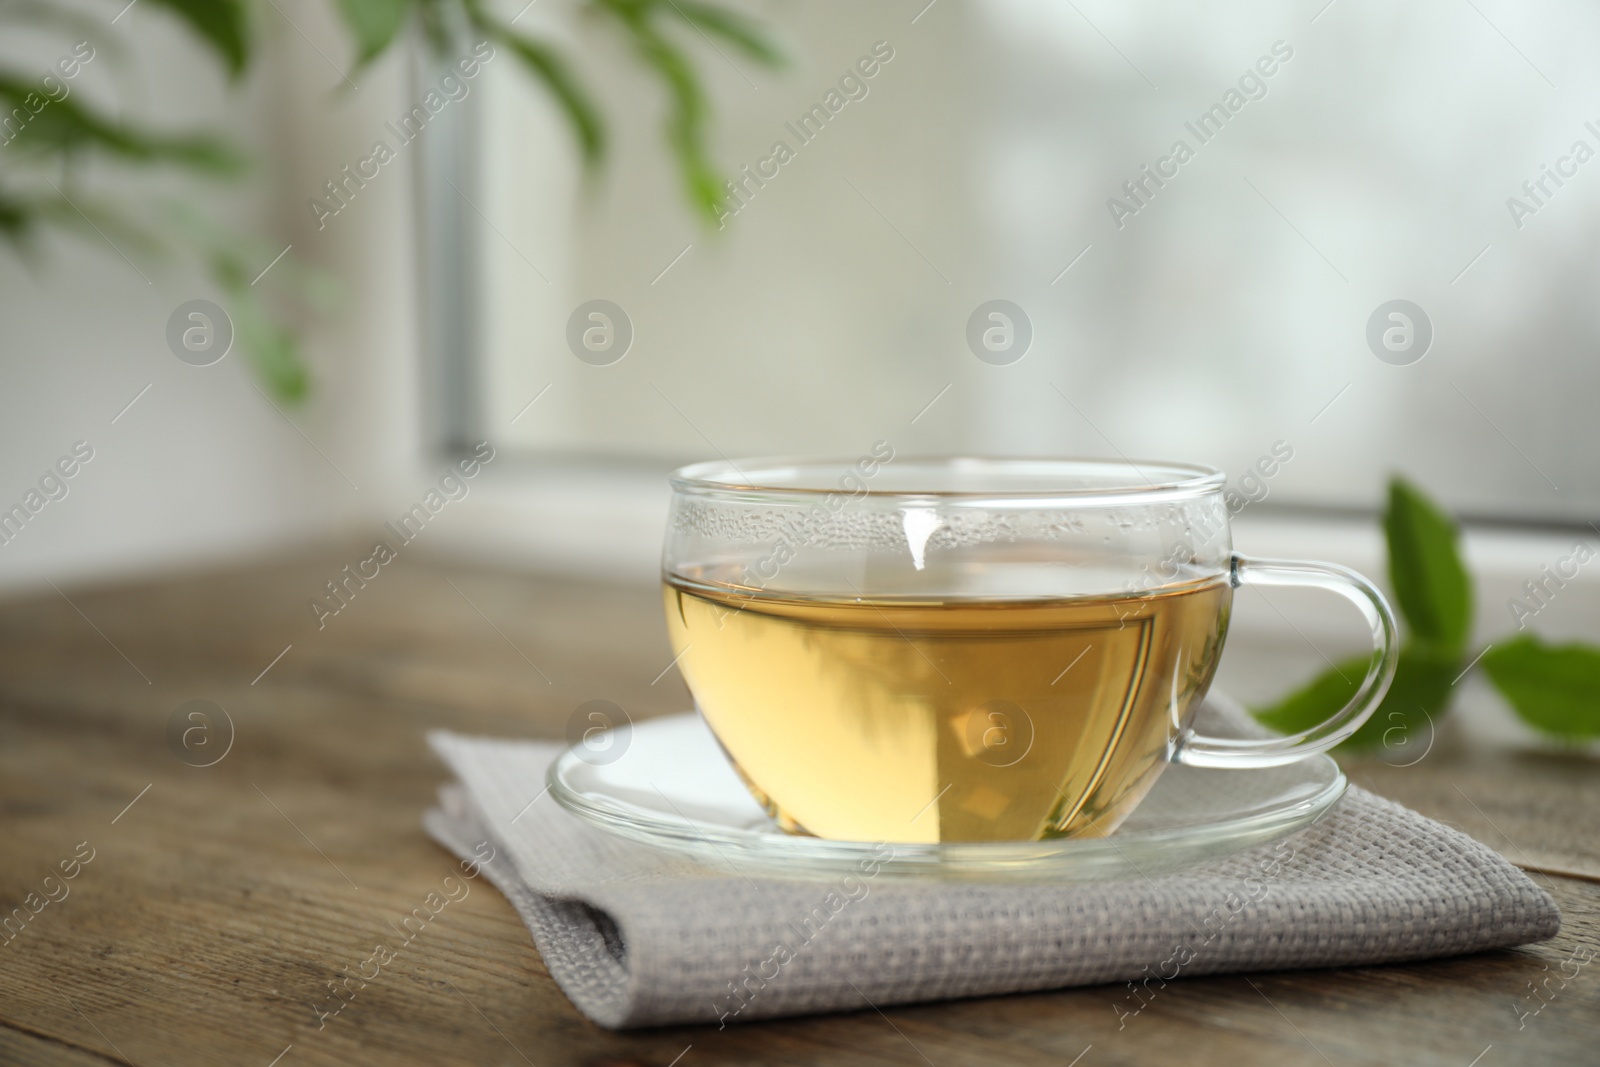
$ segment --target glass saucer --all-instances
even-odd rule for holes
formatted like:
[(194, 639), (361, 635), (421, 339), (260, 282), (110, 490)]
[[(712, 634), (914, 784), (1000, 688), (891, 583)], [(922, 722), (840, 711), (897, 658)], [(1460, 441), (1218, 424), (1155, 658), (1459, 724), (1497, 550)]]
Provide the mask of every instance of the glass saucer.
[[(1340, 799), (1348, 782), (1334, 761), (1321, 755), (1279, 767), (1254, 769), (1212, 769), (1173, 764), (1165, 770), (1143, 802), (1111, 837), (1010, 842), (891, 843), (828, 840), (784, 833), (749, 794), (701, 717), (690, 711), (621, 728), (605, 743), (574, 744), (552, 764), (547, 778), (551, 794), (569, 812), (616, 835), (746, 876), (823, 877), (862, 871), (864, 863), (878, 863), (880, 876), (1058, 882), (1112, 880), (1173, 872), (1205, 860), (1277, 840), (1306, 827)], [(1253, 736), (1259, 732), (1233, 701), (1213, 691), (1197, 714), (1197, 727), (1213, 736)]]

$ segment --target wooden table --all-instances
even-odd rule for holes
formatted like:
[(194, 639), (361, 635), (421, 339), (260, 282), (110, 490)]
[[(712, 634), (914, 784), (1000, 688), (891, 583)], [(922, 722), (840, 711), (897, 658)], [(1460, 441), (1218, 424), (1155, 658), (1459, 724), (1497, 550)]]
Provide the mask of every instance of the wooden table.
[[(1587, 966), (1546, 1004), (1530, 992), (1578, 948), (1600, 949), (1600, 779), (1592, 759), (1438, 748), (1414, 768), (1356, 763), (1353, 776), (1385, 794), (1462, 828), (1540, 873), (1566, 916), (1561, 935), (1542, 945), (1412, 965), (1182, 979), (1120, 1032), (1114, 1007), (1123, 988), (1099, 987), (746, 1025), (608, 1034), (579, 1015), (554, 985), (511, 907), (487, 886), (454, 904), (322, 1030), (311, 1006), (447, 874), (452, 861), (421, 832), (418, 818), (445, 776), (421, 739), (434, 726), (501, 735), (557, 737), (577, 704), (604, 697), (639, 717), (680, 710), (688, 699), (669, 663), (656, 589), (475, 570), (409, 557), (388, 566), (319, 630), (306, 602), (361, 552), (356, 547), (322, 556), (125, 587), (53, 591), (0, 604), (0, 908), (55, 894), (0, 950), (0, 1062), (63, 1064), (539, 1064), (1050, 1064), (1475, 1064), (1600, 1062), (1600, 965)], [(231, 750), (211, 767), (188, 766), (168, 744), (169, 718), (195, 698), (221, 704), (235, 727)], [(45, 880), (85, 842), (94, 854), (69, 883)]]

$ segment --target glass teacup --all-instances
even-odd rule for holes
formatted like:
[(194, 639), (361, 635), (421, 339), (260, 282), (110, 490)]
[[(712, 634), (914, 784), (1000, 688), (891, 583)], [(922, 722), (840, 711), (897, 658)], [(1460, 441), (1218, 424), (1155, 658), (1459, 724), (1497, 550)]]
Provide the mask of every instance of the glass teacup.
[[(1360, 728), (1387, 691), (1396, 658), (1393, 615), (1380, 592), (1361, 576), (1332, 564), (1248, 559), (1233, 554), (1221, 472), (1183, 463), (1061, 459), (898, 458), (884, 443), (856, 461), (777, 459), (704, 463), (676, 471), (663, 565), (666, 612), (677, 662), (704, 718), (751, 792), (785, 830), (833, 839), (902, 842), (1031, 840), (1112, 833), (1170, 763), (1239, 768), (1279, 765), (1327, 750)], [(1235, 587), (1244, 584), (1309, 586), (1338, 593), (1358, 607), (1375, 647), (1357, 693), (1327, 721), (1291, 737), (1242, 739), (1199, 736), (1190, 725), (1222, 655)]]

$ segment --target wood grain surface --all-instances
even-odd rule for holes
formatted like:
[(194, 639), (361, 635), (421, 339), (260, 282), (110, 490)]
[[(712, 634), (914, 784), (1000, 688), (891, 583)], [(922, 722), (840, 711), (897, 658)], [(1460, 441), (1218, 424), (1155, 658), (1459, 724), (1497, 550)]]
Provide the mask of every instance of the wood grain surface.
[[(424, 1064), (935, 1064), (1441, 1064), (1600, 1063), (1600, 965), (1560, 984), (1561, 962), (1600, 948), (1600, 787), (1594, 761), (1579, 756), (1458, 750), (1443, 742), (1413, 767), (1353, 763), (1355, 780), (1465, 830), (1537, 872), (1564, 910), (1562, 934), (1542, 945), (1411, 965), (1186, 979), (1173, 983), (1119, 1030), (1120, 987), (1099, 987), (743, 1025), (608, 1034), (581, 1017), (555, 987), (512, 909), (485, 884), (450, 906), (339, 1014), (320, 1027), (314, 1005), (448, 873), (452, 860), (424, 836), (418, 819), (445, 775), (422, 741), (430, 727), (512, 736), (559, 737), (572, 710), (588, 699), (611, 699), (638, 719), (688, 706), (664, 636), (657, 589), (465, 568), (412, 557), (387, 567), (320, 629), (305, 602), (361, 554), (351, 550), (116, 588), (54, 590), (0, 604), (0, 914), (20, 907), (29, 916), (0, 947), (0, 1063), (185, 1065)], [(169, 720), (192, 699), (217, 703), (232, 722), (231, 746), (213, 766), (190, 766), (169, 741)], [(94, 858), (60, 879), (86, 841)]]

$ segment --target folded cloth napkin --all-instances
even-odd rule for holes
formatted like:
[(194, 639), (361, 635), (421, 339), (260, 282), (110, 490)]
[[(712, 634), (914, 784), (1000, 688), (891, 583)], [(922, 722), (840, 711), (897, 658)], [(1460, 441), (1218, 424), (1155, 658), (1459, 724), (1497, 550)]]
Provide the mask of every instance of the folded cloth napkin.
[[(530, 803), (562, 745), (468, 737), (438, 731), (429, 741), (458, 778), (423, 820), (432, 837), (464, 859), (493, 856), (480, 866), (525, 920), (550, 973), (581, 1012), (608, 1029), (675, 1023), (716, 1023), (1120, 981), (1151, 991), (1180, 975), (1378, 963), (1464, 953), (1552, 938), (1561, 919), (1553, 900), (1495, 852), (1453, 830), (1354, 786), (1321, 821), (1292, 837), (1167, 876), (1100, 883), (1008, 884), (875, 878), (871, 872), (825, 880), (752, 879), (626, 840), (577, 819), (547, 796)], [(1118, 991), (1111, 1006), (1120, 1015), (1136, 1013), (1144, 999), (1133, 989)]]

